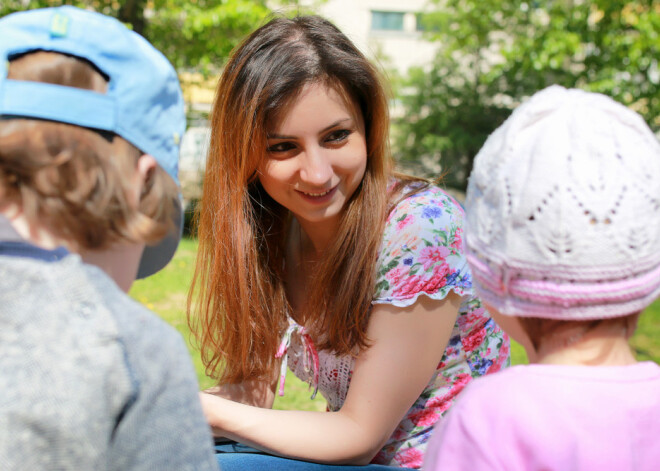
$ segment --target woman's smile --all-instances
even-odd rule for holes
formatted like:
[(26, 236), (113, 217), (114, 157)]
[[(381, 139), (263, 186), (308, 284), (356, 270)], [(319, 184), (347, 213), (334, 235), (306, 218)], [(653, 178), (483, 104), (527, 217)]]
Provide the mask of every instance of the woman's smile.
[(335, 193), (338, 187), (338, 185), (327, 190), (319, 192), (310, 192), (299, 190), (295, 190), (299, 193), (305, 198), (309, 200), (310, 202), (319, 204), (324, 203), (331, 199)]

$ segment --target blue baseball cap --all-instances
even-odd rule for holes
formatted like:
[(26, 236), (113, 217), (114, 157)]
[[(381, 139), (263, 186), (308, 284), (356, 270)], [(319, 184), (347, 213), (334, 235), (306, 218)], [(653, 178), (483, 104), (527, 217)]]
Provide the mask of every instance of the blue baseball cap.
[[(186, 127), (183, 97), (176, 72), (168, 60), (145, 39), (111, 17), (69, 6), (13, 13), (0, 19), (0, 116), (32, 118), (61, 122), (114, 133), (122, 137), (146, 154), (151, 154), (178, 186), (178, 166), (180, 142)], [(84, 59), (91, 63), (109, 79), (106, 93), (37, 82), (7, 79), (9, 61), (13, 58), (34, 51), (56, 52)], [(138, 278), (149, 276), (164, 267), (171, 259), (181, 238), (183, 222), (182, 202), (180, 197), (173, 203), (176, 209), (174, 230), (158, 243), (145, 248), (138, 271)]]

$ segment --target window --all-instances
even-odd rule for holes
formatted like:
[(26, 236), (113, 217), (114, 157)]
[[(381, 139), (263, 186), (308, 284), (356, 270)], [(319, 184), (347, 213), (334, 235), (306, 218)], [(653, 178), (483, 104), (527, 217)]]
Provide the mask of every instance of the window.
[(404, 31), (404, 12), (375, 11), (371, 11), (372, 15), (371, 29), (381, 31)]

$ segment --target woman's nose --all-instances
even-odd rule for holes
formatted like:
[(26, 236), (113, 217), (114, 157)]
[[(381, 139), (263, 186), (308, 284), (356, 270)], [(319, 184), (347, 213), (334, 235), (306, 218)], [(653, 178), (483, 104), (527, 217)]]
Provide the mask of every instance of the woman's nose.
[(309, 149), (301, 155), (302, 161), (300, 172), (301, 179), (305, 182), (316, 185), (321, 185), (326, 183), (331, 179), (333, 172), (332, 166), (328, 157), (322, 149), (312, 148), (314, 149)]

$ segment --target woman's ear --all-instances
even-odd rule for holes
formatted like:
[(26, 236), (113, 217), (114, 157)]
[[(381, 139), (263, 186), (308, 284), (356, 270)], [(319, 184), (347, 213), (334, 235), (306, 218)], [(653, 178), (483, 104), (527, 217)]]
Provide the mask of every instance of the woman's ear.
[(136, 173), (134, 177), (133, 184), (134, 189), (131, 202), (136, 207), (139, 205), (141, 196), (147, 185), (147, 183), (152, 177), (153, 173), (158, 165), (154, 157), (149, 154), (142, 154), (138, 159), (136, 167)]

